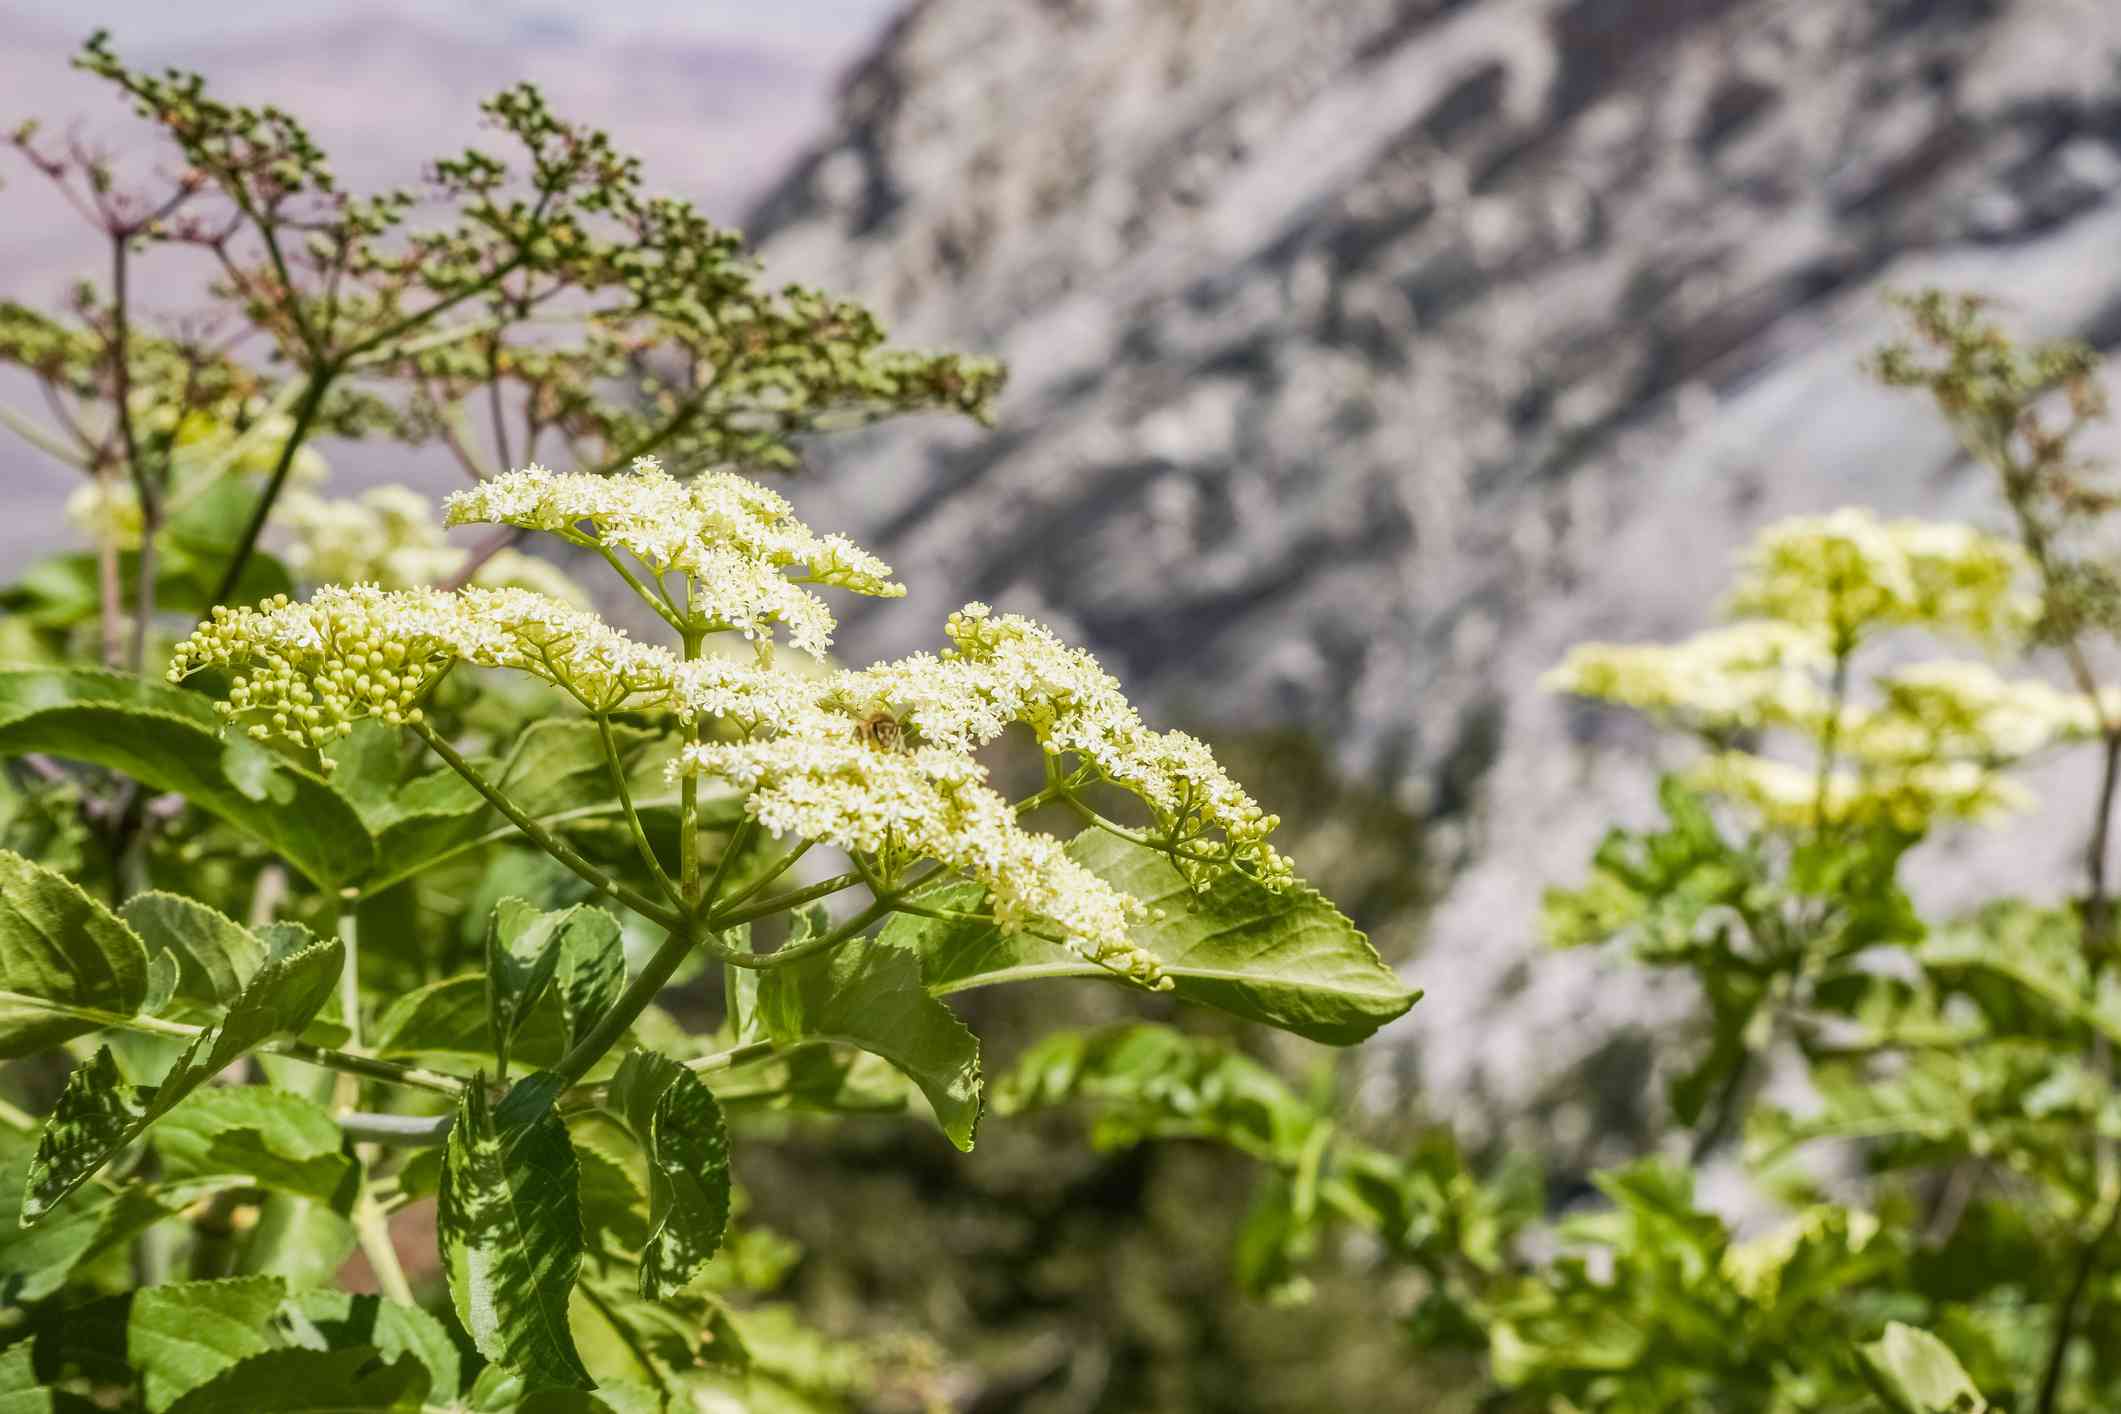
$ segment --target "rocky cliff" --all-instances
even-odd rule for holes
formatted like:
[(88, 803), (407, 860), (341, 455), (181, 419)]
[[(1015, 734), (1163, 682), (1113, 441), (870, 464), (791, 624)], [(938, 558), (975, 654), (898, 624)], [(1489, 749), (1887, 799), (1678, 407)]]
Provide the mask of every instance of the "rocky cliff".
[[(845, 82), (836, 131), (753, 215), (770, 263), (877, 301), (907, 337), (996, 352), (1015, 367), (1000, 430), (884, 432), (831, 454), (843, 469), (798, 493), (823, 522), (854, 529), (900, 565), (926, 608), (849, 624), (850, 651), (897, 652), (958, 593), (1047, 616), (1095, 647), (1162, 714), (1229, 729), (1298, 722), (1327, 742), (1341, 772), (1382, 777), (1423, 818), (1441, 893), (1412, 972), (1431, 994), (1402, 1026), (1427, 1088), (1464, 1118), (1518, 1110), (1632, 1023), (1659, 1022), (1684, 1004), (1587, 958), (1529, 960), (1538, 886), (1576, 873), (1604, 821), (1645, 811), (1654, 743), (1629, 722), (1542, 696), (1535, 678), (1577, 639), (1677, 635), (1704, 623), (1731, 549), (1771, 517), (1859, 500), (1897, 511), (1993, 519), (1986, 486), (1913, 402), (1869, 385), (1856, 362), (1891, 326), (1880, 292), (1937, 281), (1996, 294), (2024, 328), (2121, 341), (2121, 5), (2079, 0), (925, 0)], [(2005, 868), (2060, 874), (2077, 837), (2057, 822), (1962, 848), (1943, 892)]]

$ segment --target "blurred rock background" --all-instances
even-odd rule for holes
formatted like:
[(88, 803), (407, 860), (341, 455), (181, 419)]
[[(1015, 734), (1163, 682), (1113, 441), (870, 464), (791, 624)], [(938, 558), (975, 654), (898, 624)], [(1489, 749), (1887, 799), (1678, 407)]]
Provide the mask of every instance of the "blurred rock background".
[[(1097, 650), (1157, 717), (1210, 731), (1290, 821), (1293, 852), (1429, 994), (1363, 1057), (1347, 1091), (1380, 1131), (1440, 1116), (1478, 1143), (1536, 1146), (1560, 1179), (1631, 1149), (1659, 1049), (1682, 1043), (1691, 1003), (1599, 958), (1541, 956), (1531, 927), (1541, 886), (1575, 876), (1605, 823), (1647, 815), (1658, 748), (1629, 721), (1542, 696), (1535, 680), (1576, 640), (1683, 635), (1706, 622), (1732, 550), (1768, 519), (1847, 503), (1995, 523), (1990, 491), (1919, 405), (1870, 384), (1858, 361), (1893, 328), (1883, 292), (1935, 283), (1990, 293), (2025, 331), (2121, 343), (2121, 6), (2101, 0), (827, 0), (771, 7), (614, 3), (593, 11), (232, 7), (216, 27), (144, 5), (30, 6), (0, 6), (6, 107), (121, 129), (106, 100), (56, 67), (89, 23), (308, 115), (351, 180), (382, 180), (470, 135), (474, 99), (523, 76), (646, 155), (651, 176), (749, 229), (774, 270), (870, 299), (906, 340), (1000, 353), (1014, 368), (998, 431), (928, 422), (833, 443), (794, 493), (806, 515), (878, 547), (913, 585), (912, 603), (848, 618), (841, 647), (857, 658), (931, 644), (942, 615), (970, 596), (1046, 617)], [(972, 1160), (894, 1123), (791, 1139), (746, 1159), (760, 1211), (834, 1259), (803, 1263), (795, 1287), (828, 1320), (884, 1319), (971, 1357), (950, 1399), (967, 1411), (1442, 1409), (1448, 1372), (1412, 1371), (1393, 1348), (1394, 1291), (1354, 1273), (1299, 1312), (1243, 1305), (1228, 1292), (1225, 1237), (1243, 1214), (1248, 1174), (1214, 1153), (1087, 1154), (1058, 1121), (990, 1126)], [(2081, 841), (2045, 816), (1934, 855), (1924, 887), (1940, 906), (2009, 874), (2060, 878)], [(8, 293), (56, 294), (73, 252), (60, 219), (11, 172), (0, 246)], [(980, 1002), (1002, 1034), (1140, 1008), (1058, 989)], [(65, 487), (11, 446), (0, 457), (12, 503), (55, 506)], [(362, 450), (341, 460), (353, 479), (448, 480), (440, 469)], [(2079, 818), (2082, 781), (2047, 781), (2054, 821)], [(27, 514), (0, 528), (0, 559), (23, 554)]]

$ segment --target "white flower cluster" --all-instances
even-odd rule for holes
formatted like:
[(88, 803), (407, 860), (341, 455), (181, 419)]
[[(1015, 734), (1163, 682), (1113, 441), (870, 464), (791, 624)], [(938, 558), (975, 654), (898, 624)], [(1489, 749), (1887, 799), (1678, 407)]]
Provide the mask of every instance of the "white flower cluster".
[(1883, 628), (1919, 627), (1991, 641), (2013, 637), (2029, 628), (2039, 613), (2038, 599), (2026, 588), (2032, 566), (2017, 545), (1960, 524), (1911, 520), (1883, 521), (1866, 509), (1850, 507), (1823, 516), (1792, 518), (1767, 527), (1748, 551), (1728, 606), (1733, 616), (1755, 616), (1818, 632), (1830, 642)]
[[(328, 499), (302, 490), (284, 495), (276, 523), (291, 534), (282, 556), (293, 574), (311, 584), (375, 583), (389, 589), (414, 588), (447, 580), (461, 571), (471, 552), (448, 542), (436, 520), (434, 504), (425, 495), (401, 485), (385, 485), (349, 499)], [(529, 588), (571, 604), (585, 604), (585, 596), (564, 573), (544, 560), (504, 548), (479, 567), (471, 582), (486, 587)]]
[(765, 830), (830, 844), (859, 855), (936, 860), (987, 886), (997, 924), (1005, 932), (1036, 930), (1047, 924), (1058, 931), (1056, 940), (1094, 963), (1158, 990), (1171, 986), (1155, 957), (1132, 942), (1129, 925), (1145, 913), (1142, 903), (1114, 888), (1071, 858), (1060, 840), (1022, 828), (1010, 803), (985, 784), (985, 769), (958, 751), (938, 746), (901, 750), (864, 738), (855, 718), (821, 713), (810, 716), (801, 731), (764, 740), (686, 745), (672, 769), (720, 776), (748, 792), (747, 807)]
[(451, 495), (446, 502), (446, 524), (496, 523), (553, 533), (573, 542), (631, 555), (656, 579), (675, 570), (694, 580), (694, 608), (718, 630), (735, 630), (760, 643), (770, 639), (775, 621), (787, 627), (791, 645), (822, 656), (836, 623), (824, 602), (800, 586), (823, 585), (879, 598), (904, 595), (888, 565), (840, 535), (819, 536), (795, 517), (785, 498), (739, 474), (709, 471), (681, 482), (644, 456), (629, 473), (607, 476), (580, 473), (560, 474), (532, 464)]
[[(934, 861), (985, 885), (999, 927), (1050, 937), (1096, 964), (1155, 988), (1170, 986), (1157, 960), (1131, 937), (1145, 906), (1075, 861), (1059, 839), (1026, 829), (973, 753), (1021, 723), (1071, 775), (1113, 783), (1142, 799), (1155, 823), (1142, 837), (1165, 852), (1196, 888), (1233, 867), (1276, 887), (1294, 872), (1268, 839), (1276, 824), (1192, 736), (1151, 731), (1092, 657), (1030, 621), (972, 605), (949, 619), (950, 649), (852, 672), (764, 658), (689, 657), (635, 641), (589, 612), (530, 589), (473, 586), (455, 591), (365, 582), (215, 613), (174, 651), (171, 681), (212, 666), (232, 674), (223, 712), (253, 732), (324, 750), (362, 718), (418, 724), (423, 695), (456, 664), (521, 671), (561, 688), (591, 713), (641, 712), (716, 723), (716, 737), (684, 746), (671, 771), (715, 775), (747, 792), (747, 808), (766, 830), (841, 847), (890, 876), (918, 861)], [(801, 585), (831, 585), (877, 595), (899, 594), (884, 565), (838, 536), (818, 536), (795, 520), (782, 498), (731, 475), (680, 483), (646, 462), (626, 477), (557, 476), (533, 467), (451, 498), (451, 522), (489, 520), (553, 531), (575, 542), (633, 556), (654, 578), (681, 571), (721, 621), (759, 634), (776, 618), (800, 645), (820, 650), (829, 622), (785, 597), (817, 603)], [(311, 549), (310, 569), (334, 552), (373, 566), (395, 547), (423, 555), (434, 548), (406, 529), (419, 498), (392, 491), (358, 505), (377, 533)], [(312, 508), (318, 530), (345, 511)]]
[(1817, 633), (1782, 623), (1749, 621), (1710, 630), (1677, 644), (1584, 643), (1571, 649), (1560, 665), (1541, 678), (1545, 690), (1597, 698), (1713, 728), (1814, 727), (1823, 722), (1829, 703), (1819, 681), (1832, 657)]
[(1093, 768), (1099, 778), (1133, 794), (1149, 807), (1158, 841), (1169, 845), (1174, 861), (1196, 887), (1231, 866), (1275, 887), (1293, 876), (1293, 863), (1274, 849), (1269, 837), (1280, 821), (1263, 810), (1221, 767), (1205, 744), (1185, 733), (1149, 730), (1114, 680), (1087, 651), (1067, 646), (1041, 625), (1017, 615), (996, 615), (984, 604), (974, 603), (951, 615), (945, 631), (954, 646), (942, 655), (918, 654), (853, 675), (841, 687), (847, 701), (883, 701), (922, 742), (967, 753), (998, 738), (1013, 724), (1027, 724), (1049, 756), (1072, 756)]

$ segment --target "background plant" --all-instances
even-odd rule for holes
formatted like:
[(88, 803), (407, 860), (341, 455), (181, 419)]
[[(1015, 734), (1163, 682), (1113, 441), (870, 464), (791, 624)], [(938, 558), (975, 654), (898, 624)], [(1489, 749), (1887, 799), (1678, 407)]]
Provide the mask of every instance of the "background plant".
[[(1930, 293), (1905, 302), (1910, 336), (1876, 358), (1880, 378), (1928, 396), (1995, 480), (2010, 535), (1847, 510), (1768, 526), (1739, 564), (1725, 624), (1679, 644), (1583, 645), (1553, 672), (1553, 689), (1634, 708), (1695, 745), (1688, 763), (1661, 783), (1662, 823), (1608, 834), (1583, 885), (1548, 894), (1544, 928), (1556, 945), (1610, 947), (1695, 980), (1704, 1003), (1702, 1032), (1668, 1068), (1669, 1137), (1656, 1153), (1591, 1177), (1592, 1194), (1569, 1201), (1548, 1193), (1534, 1162), (1477, 1163), (1439, 1133), (1399, 1151), (1363, 1142), (1328, 1098), (1304, 1094), (1232, 1050), (1141, 1025), (1049, 1037), (1001, 1085), (1005, 1108), (1087, 1105), (1103, 1144), (1186, 1136), (1235, 1146), (1267, 1167), (1237, 1261), (1261, 1295), (1300, 1298), (1333, 1233), (1358, 1232), (1379, 1260), (1416, 1275), (1405, 1329), (1431, 1360), (1455, 1353), (1470, 1378), (1469, 1407), (1533, 1410), (2100, 1410), (2121, 1398), (2115, 1329), (2121, 1190), (2111, 1061), (2118, 1020), (2108, 856), (2121, 700), (2099, 670), (2113, 648), (2113, 578), (2101, 533), (2112, 500), (2074, 443), (2104, 413), (2091, 354), (2075, 344), (2020, 348), (1975, 300)], [(2087, 758), (2090, 813), (2081, 893), (2065, 899), (1998, 897), (1943, 921), (1924, 920), (1899, 880), (1911, 851), (1970, 820), (2001, 829), (2033, 801), (2016, 768), (2060, 752)], [(1696, 1174), (1727, 1159), (1742, 1162), (1753, 1198), (1743, 1211), (1703, 1203)]]

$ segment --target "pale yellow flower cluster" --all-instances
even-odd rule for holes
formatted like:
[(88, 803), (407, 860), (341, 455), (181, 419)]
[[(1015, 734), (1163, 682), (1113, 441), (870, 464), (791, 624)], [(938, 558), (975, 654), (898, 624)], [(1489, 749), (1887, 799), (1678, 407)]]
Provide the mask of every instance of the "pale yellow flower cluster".
[(684, 663), (665, 647), (637, 642), (593, 614), (526, 589), (387, 590), (375, 585), (324, 588), (302, 603), (279, 596), (256, 608), (219, 609), (175, 650), (168, 676), (173, 683), (208, 665), (236, 670), (223, 713), (249, 723), (253, 737), (282, 736), (322, 750), (366, 716), (396, 724), (421, 720), (417, 700), (455, 663), (520, 671), (559, 687), (591, 712), (636, 711), (673, 713), (683, 719), (705, 714), (753, 725), (810, 710), (815, 690), (798, 678), (716, 658)]
[(822, 656), (836, 624), (826, 603), (800, 586), (820, 585), (876, 597), (900, 597), (905, 591), (881, 560), (839, 535), (819, 536), (795, 517), (785, 497), (735, 473), (708, 471), (681, 482), (645, 456), (626, 474), (555, 473), (534, 464), (452, 494), (446, 501), (446, 524), (496, 523), (553, 533), (572, 542), (629, 554), (656, 580), (672, 571), (692, 577), (695, 612), (706, 615), (715, 630), (734, 630), (762, 644), (771, 638), (775, 622), (786, 626), (792, 646)]
[(2005, 678), (1981, 662), (1939, 661), (1900, 668), (1833, 692), (1836, 653), (1851, 654), (1868, 633), (1896, 627), (2004, 641), (2031, 626), (2038, 601), (2023, 589), (2029, 566), (2019, 548), (1960, 525), (1881, 520), (1858, 508), (1771, 525), (1748, 550), (1728, 608), (1750, 617), (1676, 644), (1584, 644), (1542, 680), (1550, 689), (1620, 703), (1710, 735), (1722, 748), (1733, 731), (1786, 731), (1801, 739), (1812, 756), (1835, 758), (1822, 790), (1818, 770), (1767, 755), (1721, 749), (1690, 772), (1695, 786), (1746, 802), (1773, 824), (1800, 828), (1825, 820), (1887, 822), (1913, 831), (1942, 818), (1980, 819), (2027, 807), (2030, 796), (1998, 772), (2051, 746), (2096, 735), (2101, 707), (2037, 680)]
[(1009, 802), (985, 784), (985, 769), (956, 750), (932, 746), (903, 750), (863, 737), (856, 718), (813, 713), (798, 732), (748, 742), (687, 744), (672, 771), (714, 774), (748, 792), (747, 808), (765, 830), (830, 844), (858, 855), (909, 860), (932, 859), (987, 886), (997, 926), (1007, 933), (1054, 928), (1056, 940), (1093, 963), (1159, 990), (1171, 986), (1156, 959), (1131, 941), (1130, 924), (1144, 915), (1143, 905), (1074, 861), (1058, 839), (1023, 828)]
[(1817, 770), (1744, 752), (1714, 753), (1689, 769), (1684, 776), (1695, 789), (1745, 802), (1770, 824), (1787, 829), (1807, 829), (1823, 820), (1838, 824), (1886, 824), (1917, 833), (1939, 819), (1982, 820), (2027, 810), (2033, 802), (2029, 791), (1992, 769), (1972, 760), (1920, 762), (1885, 771), (1831, 771), (1822, 800)]
[[(434, 503), (425, 496), (402, 485), (385, 485), (348, 499), (327, 499), (302, 490), (284, 495), (276, 522), (290, 534), (282, 558), (299, 579), (312, 584), (376, 583), (387, 589), (413, 588), (449, 580), (463, 568), (471, 552), (448, 542), (436, 520)], [(579, 588), (560, 569), (536, 557), (505, 549), (491, 556), (474, 574), (471, 583), (491, 588), (512, 587), (532, 589), (569, 604), (587, 602)]]
[(1817, 727), (1828, 712), (1828, 699), (1820, 684), (1832, 657), (1817, 633), (1778, 622), (1748, 621), (1710, 630), (1677, 644), (1584, 643), (1571, 649), (1560, 665), (1541, 678), (1545, 690), (1598, 698), (1710, 728)]
[(1221, 767), (1205, 744), (1184, 733), (1149, 730), (1114, 680), (1087, 651), (1068, 646), (1041, 625), (1017, 615), (997, 615), (975, 602), (951, 616), (945, 630), (954, 647), (940, 656), (921, 654), (875, 666), (843, 684), (849, 701), (881, 700), (925, 743), (969, 752), (998, 738), (1013, 724), (1027, 724), (1048, 755), (1076, 757), (1104, 781), (1128, 791), (1146, 804), (1155, 822), (1154, 837), (1171, 847), (1175, 864), (1197, 885), (1233, 866), (1274, 887), (1292, 876), (1294, 865), (1269, 842), (1279, 818), (1265, 812)]
[(1963, 525), (1912, 520), (1884, 521), (1866, 509), (1850, 507), (1823, 516), (1791, 518), (1768, 527), (1748, 550), (1727, 608), (1734, 617), (1758, 617), (1818, 632), (1827, 642), (1851, 641), (1876, 628), (1917, 627), (1993, 641), (2023, 633), (2038, 615), (2039, 603), (2026, 587), (2031, 565), (2017, 545)]
[(2006, 678), (1982, 662), (1940, 661), (1900, 669), (1872, 679), (1884, 700), (1880, 706), (1850, 709), (1844, 720), (1842, 743), (1849, 753), (1871, 764), (1886, 765), (1957, 759), (1999, 764), (2020, 760), (2058, 744), (2092, 738), (2100, 730), (2095, 708), (2081, 693), (2061, 691), (2040, 680)]

